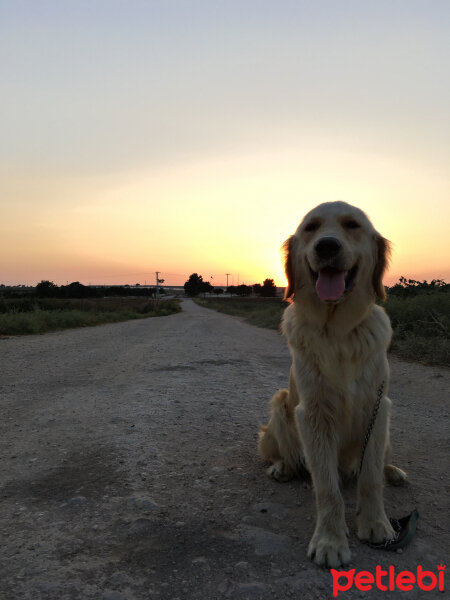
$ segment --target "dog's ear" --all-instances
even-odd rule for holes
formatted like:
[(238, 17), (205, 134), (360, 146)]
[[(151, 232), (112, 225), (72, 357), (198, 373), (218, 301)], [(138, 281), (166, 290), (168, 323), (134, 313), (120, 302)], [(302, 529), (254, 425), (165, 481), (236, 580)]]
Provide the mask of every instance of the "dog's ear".
[(391, 245), (389, 241), (380, 235), (378, 233), (375, 238), (376, 248), (376, 259), (372, 281), (374, 290), (379, 299), (383, 302), (386, 298), (386, 294), (383, 282), (383, 277), (391, 256)]
[(285, 253), (285, 272), (288, 282), (283, 299), (289, 301), (294, 294), (295, 290), (295, 284), (293, 264), (293, 248), (295, 240), (295, 236), (290, 236), (283, 245), (283, 249)]

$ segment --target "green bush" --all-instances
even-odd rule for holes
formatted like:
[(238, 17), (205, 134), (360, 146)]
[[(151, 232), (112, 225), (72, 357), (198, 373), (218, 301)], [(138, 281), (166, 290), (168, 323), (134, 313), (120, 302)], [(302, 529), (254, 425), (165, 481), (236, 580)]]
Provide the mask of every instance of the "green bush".
[(389, 296), (385, 304), (385, 308), (390, 318), (394, 333), (391, 348), (392, 352), (403, 357), (429, 363), (450, 365), (450, 293), (434, 292), (428, 292), (409, 297)]

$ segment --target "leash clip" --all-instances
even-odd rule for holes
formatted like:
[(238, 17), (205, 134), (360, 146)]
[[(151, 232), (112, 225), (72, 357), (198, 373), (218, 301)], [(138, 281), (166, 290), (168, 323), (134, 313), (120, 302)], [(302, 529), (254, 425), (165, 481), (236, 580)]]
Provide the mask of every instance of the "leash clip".
[(411, 514), (399, 519), (391, 518), (390, 522), (394, 530), (394, 538), (377, 544), (368, 542), (368, 545), (373, 548), (390, 551), (394, 551), (408, 545), (412, 539), (415, 533), (419, 514), (417, 510), (414, 510)]

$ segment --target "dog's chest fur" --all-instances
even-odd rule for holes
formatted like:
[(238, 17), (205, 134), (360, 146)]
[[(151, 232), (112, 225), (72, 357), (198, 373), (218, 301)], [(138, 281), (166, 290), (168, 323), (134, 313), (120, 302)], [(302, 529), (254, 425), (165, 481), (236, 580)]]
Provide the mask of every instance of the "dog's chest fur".
[[(294, 366), (299, 395), (303, 402), (315, 402), (314, 389), (328, 388), (332, 392), (328, 409), (339, 412), (342, 425), (346, 428), (355, 424), (356, 413), (366, 412), (366, 407), (372, 404), (371, 400), (375, 398), (377, 389), (383, 379), (387, 387), (388, 369), (386, 353), (392, 334), (389, 318), (381, 307), (373, 305), (364, 319), (347, 332), (335, 331), (332, 320), (320, 327), (304, 314), (301, 306), (293, 304), (286, 309), (283, 319), (282, 330), (288, 342), (294, 361)], [(322, 398), (321, 394), (317, 393), (317, 398)], [(379, 352), (382, 347), (385, 351)]]

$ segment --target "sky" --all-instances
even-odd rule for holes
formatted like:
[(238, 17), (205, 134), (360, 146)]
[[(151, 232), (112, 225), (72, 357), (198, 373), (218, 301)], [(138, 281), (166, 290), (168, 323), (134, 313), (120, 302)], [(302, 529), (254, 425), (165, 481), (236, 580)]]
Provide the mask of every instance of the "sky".
[(344, 200), (365, 210), (379, 232), (392, 241), (394, 252), (386, 283), (393, 284), (401, 275), (415, 279), (450, 278), (450, 120), (450, 2), (446, 0), (378, 0), (374, 2), (322, 0), (146, 0), (0, 0), (0, 283), (33, 285), (45, 278), (57, 283), (110, 284), (154, 283), (156, 270), (168, 285), (182, 285), (194, 271), (217, 286), (228, 282), (252, 284), (271, 277), (279, 287), (286, 284), (280, 247), (309, 209), (324, 201)]

